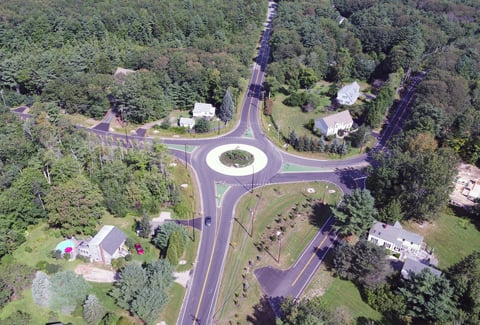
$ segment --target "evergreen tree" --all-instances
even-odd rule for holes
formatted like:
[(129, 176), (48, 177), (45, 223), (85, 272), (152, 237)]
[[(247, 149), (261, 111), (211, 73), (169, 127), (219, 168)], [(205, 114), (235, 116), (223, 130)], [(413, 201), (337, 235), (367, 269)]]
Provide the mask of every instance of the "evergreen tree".
[(167, 249), (166, 256), (169, 262), (174, 266), (176, 266), (178, 263), (179, 255), (177, 251), (177, 247), (174, 245), (169, 245)]
[(195, 125), (194, 127), (196, 132), (201, 133), (205, 133), (209, 132), (210, 128), (210, 121), (205, 118), (202, 118), (197, 120)]
[(320, 136), (317, 142), (317, 151), (320, 152), (325, 152), (326, 145), (325, 140), (323, 136), (324, 135)]
[(305, 148), (305, 138), (306, 137), (302, 136), (298, 138), (296, 149), (299, 151), (306, 151)]
[(289, 135), (289, 143), (292, 147), (296, 149), (297, 147), (297, 143), (298, 139), (296, 134), (294, 130), (292, 130)]
[(90, 325), (95, 325), (99, 323), (105, 315), (106, 313), (104, 308), (101, 304), (97, 297), (93, 294), (89, 294), (84, 302), (83, 307), (83, 319)]
[(150, 219), (148, 215), (144, 212), (142, 216), (142, 217), (138, 223), (139, 232), (139, 236), (143, 238), (148, 238), (150, 235), (151, 230)]
[(348, 154), (349, 148), (348, 143), (346, 141), (342, 141), (344, 142), (340, 145), (338, 153), (342, 156), (343, 156), (347, 154)]
[(345, 195), (342, 204), (337, 208), (332, 208), (333, 213), (338, 222), (334, 227), (343, 235), (349, 235), (353, 234), (358, 236), (370, 228), (373, 224), (377, 211), (375, 207), (375, 201), (374, 199), (368, 190), (355, 189), (350, 195)]
[(234, 110), (234, 105), (231, 93), (229, 88), (227, 88), (227, 90), (223, 98), (223, 101), (218, 114), (219, 119), (226, 123), (232, 119)]

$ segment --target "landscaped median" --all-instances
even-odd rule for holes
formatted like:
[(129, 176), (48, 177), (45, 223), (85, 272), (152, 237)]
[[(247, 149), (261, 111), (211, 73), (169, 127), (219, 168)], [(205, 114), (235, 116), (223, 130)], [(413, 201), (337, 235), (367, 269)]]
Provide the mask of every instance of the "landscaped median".
[[(259, 303), (263, 293), (252, 271), (257, 268), (268, 266), (284, 269), (291, 267), (317, 232), (330, 213), (330, 206), (338, 203), (341, 197), (341, 190), (331, 183), (317, 182), (279, 185), (271, 185), (257, 189), (252, 193), (246, 194), (237, 205), (229, 250), (227, 257), (223, 278), (215, 311), (215, 320), (219, 320), (219, 324), (227, 324), (231, 321), (244, 323), (247, 317), (258, 317), (258, 313), (254, 316), (254, 306)], [(257, 320), (261, 323), (268, 323), (267, 320)], [(268, 313), (263, 316), (268, 317)]]

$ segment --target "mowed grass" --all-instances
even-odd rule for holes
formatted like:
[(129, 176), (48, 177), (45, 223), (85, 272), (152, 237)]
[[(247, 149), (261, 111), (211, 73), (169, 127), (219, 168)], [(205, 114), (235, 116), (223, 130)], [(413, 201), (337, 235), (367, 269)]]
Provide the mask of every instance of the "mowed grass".
[(424, 223), (422, 227), (416, 223), (408, 223), (405, 228), (419, 234), (423, 235), (428, 246), (434, 248), (434, 252), (438, 259), (440, 268), (445, 269), (458, 262), (463, 258), (480, 248), (480, 231), (469, 219), (465, 219), (455, 215), (453, 213), (440, 213), (437, 218), (431, 223)]
[(356, 286), (350, 281), (342, 280), (338, 278), (334, 278), (330, 286), (326, 291), (322, 298), (326, 304), (327, 308), (333, 311), (339, 308), (345, 308), (351, 317), (356, 320), (361, 317), (377, 321), (382, 321), (382, 315), (373, 309), (362, 300), (360, 293)]
[(172, 325), (176, 324), (183, 300), (186, 290), (184, 287), (177, 283), (173, 283), (169, 291), (169, 300), (167, 304), (161, 314), (158, 320), (165, 321), (167, 325)]
[[(254, 311), (254, 305), (258, 303), (262, 295), (262, 291), (253, 273), (254, 269), (266, 266), (270, 266), (283, 269), (290, 267), (297, 259), (305, 247), (318, 230), (318, 226), (311, 223), (310, 218), (302, 213), (302, 205), (309, 199), (320, 201), (325, 197), (328, 204), (333, 205), (337, 204), (340, 198), (340, 192), (337, 188), (335, 193), (325, 194), (326, 183), (318, 182), (282, 185), (274, 185), (255, 190), (253, 194), (246, 194), (237, 205), (230, 246), (225, 265), (225, 269), (215, 313), (218, 317), (218, 324), (228, 324), (229, 320), (239, 320), (242, 324)], [(278, 225), (275, 219), (281, 218), (282, 222), (289, 222), (288, 213), (298, 203), (298, 213), (304, 215), (294, 218), (295, 225), (293, 229), (286, 229), (281, 242), (282, 251), (280, 261), (278, 260), (279, 244), (278, 240), (269, 242), (267, 250), (259, 251), (254, 245), (264, 234), (274, 231)], [(253, 237), (250, 237), (252, 218), (252, 210), (255, 217), (254, 224)], [(328, 209), (323, 209), (324, 215), (317, 215), (319, 219), (327, 217)], [(314, 188), (316, 193), (308, 193), (307, 188)], [(328, 184), (331, 190), (333, 185)], [(242, 290), (245, 285), (247, 290)]]

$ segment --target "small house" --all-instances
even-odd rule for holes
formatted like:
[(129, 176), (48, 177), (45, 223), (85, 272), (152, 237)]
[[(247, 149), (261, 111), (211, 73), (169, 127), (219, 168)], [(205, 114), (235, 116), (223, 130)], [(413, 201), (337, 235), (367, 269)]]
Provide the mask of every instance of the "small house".
[(215, 116), (215, 108), (213, 105), (206, 103), (195, 103), (194, 108), (192, 112), (193, 117), (205, 118), (209, 119)]
[(124, 246), (127, 236), (117, 227), (110, 225), (104, 225), (101, 229), (91, 240), (82, 241), (77, 248), (78, 254), (90, 258), (90, 262), (101, 262), (110, 266), (112, 258), (113, 259), (126, 256), (128, 254), (128, 250)]
[(354, 82), (350, 84), (343, 87), (338, 91), (336, 99), (338, 103), (342, 105), (346, 105), (350, 106), (354, 104), (358, 98), (360, 94), (360, 87), (358, 83)]
[(331, 115), (315, 121), (314, 130), (317, 130), (325, 136), (329, 136), (337, 134), (338, 131), (343, 130), (349, 130), (353, 125), (353, 120), (348, 110), (347, 110)]
[(408, 255), (416, 255), (420, 253), (423, 243), (423, 236), (414, 233), (403, 229), (399, 222), (396, 222), (393, 226), (382, 222), (376, 222), (369, 231), (368, 240), (376, 245), (385, 247), (393, 252)]
[(195, 119), (193, 118), (189, 118), (181, 117), (179, 120), (179, 125), (180, 127), (184, 127), (190, 129), (192, 129), (194, 127), (195, 123)]

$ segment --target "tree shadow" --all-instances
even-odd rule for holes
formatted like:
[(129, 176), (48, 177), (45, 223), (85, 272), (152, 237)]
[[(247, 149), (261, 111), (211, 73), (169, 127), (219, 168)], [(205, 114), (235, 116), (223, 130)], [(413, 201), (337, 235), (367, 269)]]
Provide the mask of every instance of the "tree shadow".
[(331, 207), (327, 204), (324, 204), (320, 201), (316, 201), (316, 202), (312, 204), (312, 212), (309, 217), (309, 222), (313, 225), (319, 228), (323, 226), (325, 222), (332, 213)]
[(254, 325), (274, 325), (276, 322), (276, 317), (274, 311), (273, 311), (268, 298), (266, 295), (263, 295), (258, 303), (254, 306), (253, 315), (247, 315), (246, 321)]
[(342, 169), (336, 169), (335, 174), (339, 176), (341, 183), (345, 185), (347, 188), (352, 190), (358, 188), (363, 188), (365, 183), (364, 179), (367, 175), (365, 171), (363, 170), (356, 169), (352, 167), (348, 168)]

